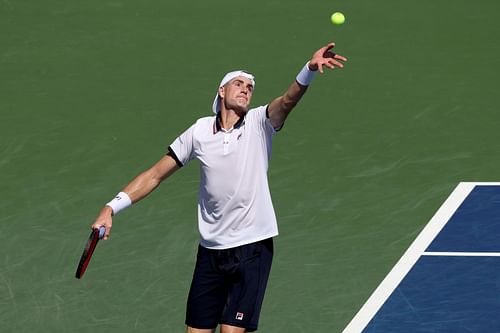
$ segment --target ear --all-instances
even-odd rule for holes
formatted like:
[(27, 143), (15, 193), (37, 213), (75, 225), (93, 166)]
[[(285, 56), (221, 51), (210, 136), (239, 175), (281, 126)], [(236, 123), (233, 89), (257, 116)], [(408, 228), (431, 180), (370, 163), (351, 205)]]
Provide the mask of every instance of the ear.
[(222, 98), (224, 98), (225, 90), (223, 86), (221, 87), (219, 87), (219, 96)]

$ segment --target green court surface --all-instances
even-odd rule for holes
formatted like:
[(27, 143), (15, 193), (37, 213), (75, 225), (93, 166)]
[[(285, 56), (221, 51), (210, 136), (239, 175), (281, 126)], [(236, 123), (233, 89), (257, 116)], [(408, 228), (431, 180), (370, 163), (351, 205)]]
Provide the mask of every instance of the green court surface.
[[(170, 143), (197, 118), (209, 115), (216, 87), (225, 72), (242, 67), (257, 75), (253, 106), (265, 104), (285, 90), (312, 53), (330, 40), (337, 43), (336, 51), (350, 59), (345, 69), (318, 76), (275, 140), (269, 178), (281, 233), (275, 243), (275, 259), (261, 318), (260, 333), (341, 332), (450, 192), (461, 181), (496, 181), (500, 180), (498, 81), (500, 71), (498, 1), (393, 1), (206, 1), (110, 0), (68, 1), (1, 0), (0, 11), (0, 332), (184, 332), (185, 301), (192, 273), (197, 242), (196, 215), (198, 168), (196, 161), (183, 168), (145, 200), (115, 218), (111, 240), (100, 243), (84, 278), (78, 281), (73, 275), (92, 222), (102, 205), (113, 197), (129, 180), (161, 157)], [(334, 27), (328, 19), (333, 11), (345, 12), (346, 24)]]

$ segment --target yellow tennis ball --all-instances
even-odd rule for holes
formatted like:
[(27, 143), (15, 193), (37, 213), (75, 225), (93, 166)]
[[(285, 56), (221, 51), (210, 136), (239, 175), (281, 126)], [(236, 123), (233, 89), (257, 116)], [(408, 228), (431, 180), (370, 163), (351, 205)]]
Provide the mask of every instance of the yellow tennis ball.
[(342, 25), (345, 21), (345, 15), (340, 12), (336, 12), (331, 15), (331, 22), (335, 25)]

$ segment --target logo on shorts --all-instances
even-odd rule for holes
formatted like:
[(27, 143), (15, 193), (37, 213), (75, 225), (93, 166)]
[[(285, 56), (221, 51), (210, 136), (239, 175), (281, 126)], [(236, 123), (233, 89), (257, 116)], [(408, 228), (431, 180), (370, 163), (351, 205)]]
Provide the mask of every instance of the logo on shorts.
[(243, 320), (244, 314), (239, 312), (237, 312), (236, 315), (235, 319), (238, 320)]

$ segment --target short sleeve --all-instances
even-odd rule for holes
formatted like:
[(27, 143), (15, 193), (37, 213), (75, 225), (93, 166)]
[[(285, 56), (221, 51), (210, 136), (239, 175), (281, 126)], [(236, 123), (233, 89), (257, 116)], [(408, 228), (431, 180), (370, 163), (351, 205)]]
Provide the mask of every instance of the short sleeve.
[(176, 161), (180, 168), (181, 167), (190, 161), (193, 157), (193, 136), (196, 124), (194, 124), (184, 132), (178, 137), (175, 140), (168, 148), (169, 152)]
[(275, 134), (276, 134), (279, 129), (275, 129), (272, 125), (267, 113), (268, 105), (264, 105), (259, 107), (252, 110), (252, 114), (254, 118), (255, 116), (255, 120), (259, 125), (260, 129), (265, 133), (266, 133), (266, 136), (271, 136)]

